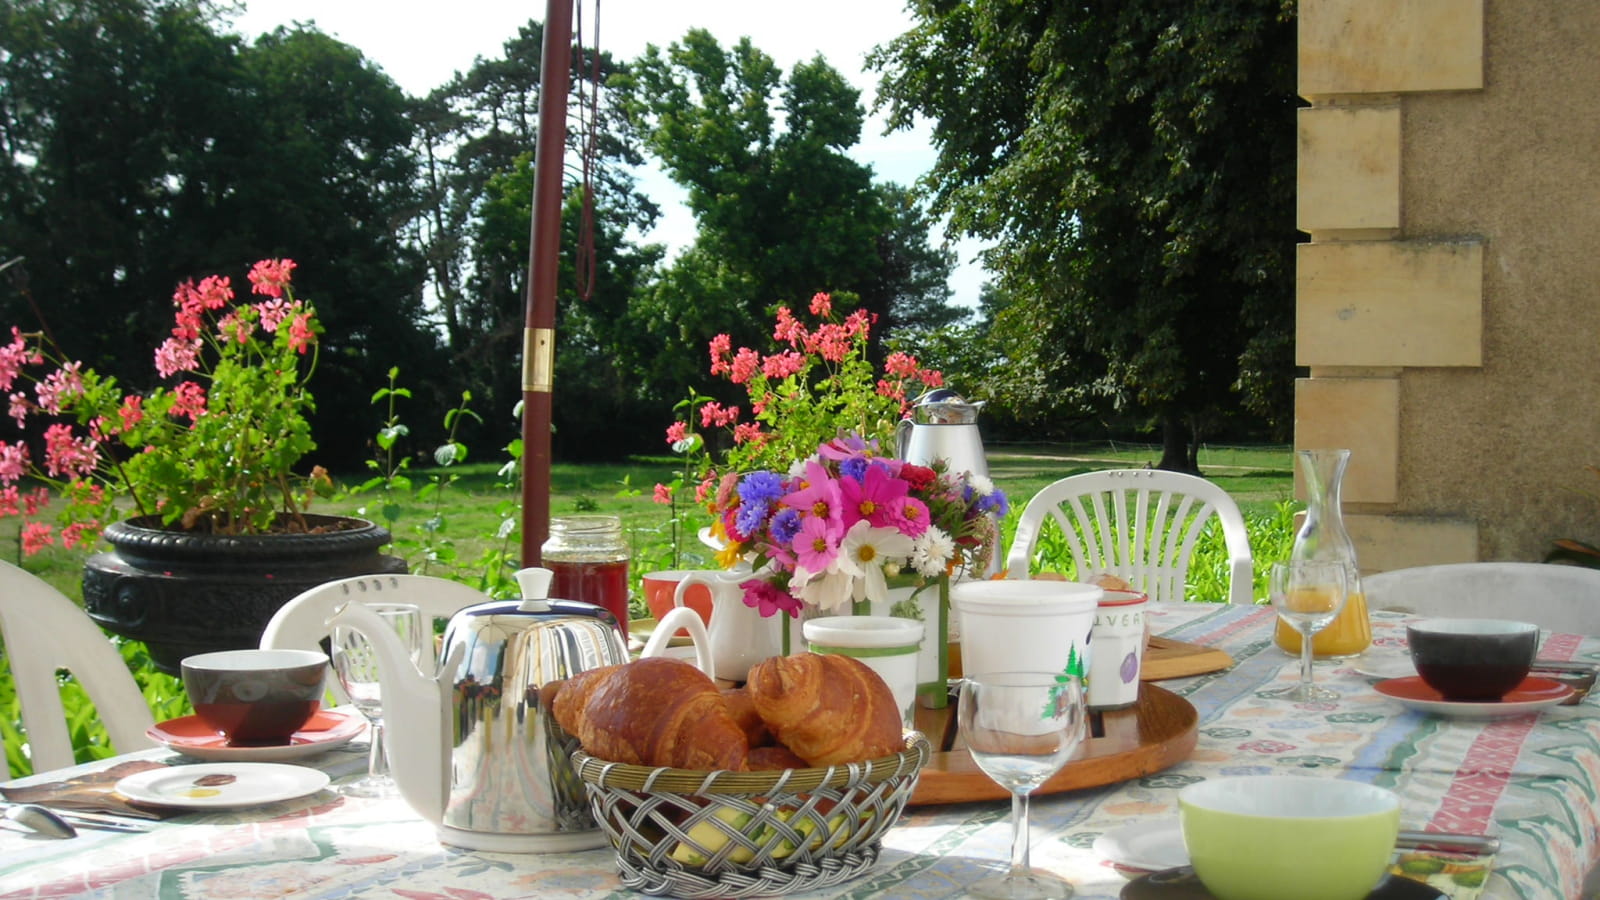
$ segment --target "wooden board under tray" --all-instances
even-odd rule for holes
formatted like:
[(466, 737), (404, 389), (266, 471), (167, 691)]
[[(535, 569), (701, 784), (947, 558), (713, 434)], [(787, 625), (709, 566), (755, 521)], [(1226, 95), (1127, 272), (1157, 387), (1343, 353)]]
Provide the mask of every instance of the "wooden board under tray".
[[(1187, 700), (1156, 685), (1142, 683), (1138, 703), (1127, 709), (1093, 713), (1095, 735), (1085, 740), (1068, 764), (1034, 793), (1049, 794), (1120, 782), (1168, 768), (1189, 757), (1197, 740), (1197, 712)], [(917, 709), (917, 725), (935, 745), (936, 751), (922, 772), (910, 805), (929, 805), (1009, 799), (1010, 793), (981, 771), (961, 743), (956, 725), (956, 697), (946, 709)]]
[(1140, 679), (1144, 682), (1193, 676), (1226, 669), (1234, 664), (1233, 658), (1223, 650), (1151, 635), (1147, 642), (1141, 665)]

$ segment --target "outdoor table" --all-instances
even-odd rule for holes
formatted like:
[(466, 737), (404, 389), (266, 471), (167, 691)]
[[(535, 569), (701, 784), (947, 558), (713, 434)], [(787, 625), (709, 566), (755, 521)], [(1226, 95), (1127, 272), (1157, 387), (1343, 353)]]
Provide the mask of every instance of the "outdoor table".
[[(1260, 695), (1298, 679), (1297, 662), (1271, 644), (1274, 613), (1265, 607), (1165, 603), (1152, 609), (1153, 633), (1225, 649), (1237, 662), (1230, 670), (1163, 683), (1199, 711), (1198, 743), (1190, 759), (1162, 772), (1104, 787), (1035, 798), (1032, 804), (1032, 864), (1065, 876), (1084, 900), (1116, 897), (1126, 881), (1090, 849), (1096, 836), (1128, 823), (1176, 818), (1176, 793), (1196, 780), (1230, 774), (1298, 772), (1372, 782), (1400, 794), (1402, 829), (1497, 833), (1503, 842), (1483, 898), (1574, 898), (1600, 851), (1600, 703), (1592, 694), (1580, 704), (1491, 721), (1442, 718), (1411, 711), (1377, 693), (1348, 663), (1318, 664), (1317, 681), (1342, 693), (1336, 703), (1300, 704)], [(619, 886), (610, 849), (547, 855), (493, 854), (445, 848), (403, 801), (346, 799), (327, 791), (250, 810), (191, 813), (163, 821), (151, 833), (130, 835), (81, 829), (77, 839), (56, 841), (0, 829), (0, 898), (71, 896), (194, 898), (593, 898), (639, 896)], [(859, 879), (803, 897), (951, 897), (1009, 859), (1010, 804), (991, 802), (911, 808), (886, 837), (878, 865)], [(1600, 661), (1600, 639), (1552, 634), (1541, 656)], [(363, 771), (365, 756), (357, 745), (306, 760), (344, 779)], [(1403, 616), (1376, 612), (1373, 619), (1376, 646), (1393, 648), (1403, 640)], [(162, 749), (133, 755), (181, 763), (185, 759)], [(62, 770), (33, 778), (53, 779), (75, 770)]]

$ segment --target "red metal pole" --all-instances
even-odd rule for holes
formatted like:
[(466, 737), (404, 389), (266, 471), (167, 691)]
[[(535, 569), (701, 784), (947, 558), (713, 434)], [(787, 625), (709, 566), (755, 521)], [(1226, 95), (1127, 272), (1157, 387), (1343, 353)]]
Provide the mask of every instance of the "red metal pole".
[(559, 260), (567, 102), (570, 85), (573, 0), (547, 0), (541, 59), (538, 129), (535, 160), (528, 286), (523, 352), (523, 465), (522, 566), (538, 565), (549, 526), (550, 444), (557, 282)]

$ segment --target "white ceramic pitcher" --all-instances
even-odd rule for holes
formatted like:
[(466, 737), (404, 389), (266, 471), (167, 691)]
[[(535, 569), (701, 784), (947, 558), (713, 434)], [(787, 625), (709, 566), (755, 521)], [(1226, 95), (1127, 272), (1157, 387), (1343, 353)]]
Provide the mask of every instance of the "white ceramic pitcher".
[(686, 590), (693, 584), (705, 584), (712, 597), (712, 614), (707, 630), (712, 675), (717, 678), (737, 682), (746, 680), (750, 667), (780, 653), (780, 623), (786, 616), (762, 617), (758, 610), (745, 604), (741, 583), (755, 576), (747, 565), (728, 571), (694, 571), (680, 580), (674, 592), (674, 606), (682, 609)]

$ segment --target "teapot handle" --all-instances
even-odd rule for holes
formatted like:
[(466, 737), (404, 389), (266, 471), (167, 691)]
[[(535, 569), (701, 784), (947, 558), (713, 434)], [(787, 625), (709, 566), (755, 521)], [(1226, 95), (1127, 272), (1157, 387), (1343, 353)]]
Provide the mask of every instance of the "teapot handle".
[(694, 647), (696, 667), (710, 676), (712, 672), (708, 634), (698, 612), (690, 608), (678, 606), (671, 610), (660, 619), (640, 654), (641, 658), (664, 655), (669, 639), (680, 630), (688, 632)]

